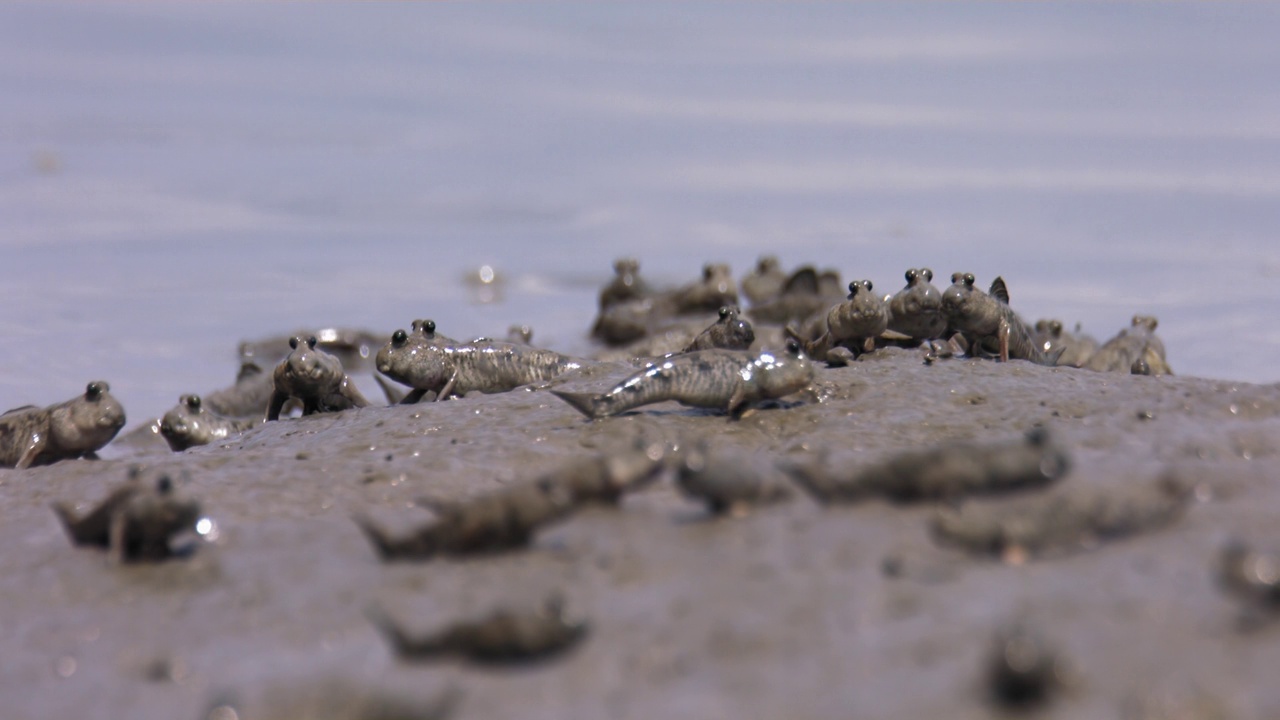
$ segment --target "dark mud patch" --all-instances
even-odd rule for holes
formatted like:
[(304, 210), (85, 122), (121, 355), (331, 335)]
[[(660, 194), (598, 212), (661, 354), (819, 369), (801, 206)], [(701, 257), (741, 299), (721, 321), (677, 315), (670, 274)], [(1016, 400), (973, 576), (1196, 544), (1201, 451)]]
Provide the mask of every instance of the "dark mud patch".
[[(670, 404), (591, 423), (543, 389), (405, 407), (369, 408), (265, 424), (223, 443), (173, 454), (135, 450), (133, 456), (1, 473), (0, 637), (6, 660), (0, 684), (7, 717), (198, 718), (223, 697), (274, 706), (280, 693), (322, 706), (329, 677), (359, 689), (408, 688), (426, 704), (456, 689), (455, 717), (497, 718), (632, 717), (989, 717), (993, 709), (988, 677), (992, 637), (1010, 622), (1029, 617), (1078, 675), (1039, 709), (1047, 717), (1103, 717), (1215, 707), (1236, 718), (1280, 714), (1278, 627), (1239, 632), (1237, 604), (1218, 581), (1221, 552), (1233, 536), (1275, 548), (1280, 492), (1270, 460), (1280, 445), (1280, 389), (1178, 377), (1138, 377), (960, 359), (925, 366), (917, 352), (890, 349), (818, 375), (826, 400), (758, 410), (739, 421)], [(824, 447), (853, 467), (946, 442), (1005, 442), (1039, 423), (1072, 455), (1073, 470), (1050, 489), (992, 502), (1031, 502), (1052, 492), (1125, 492), (1168, 473), (1193, 488), (1182, 513), (1156, 530), (1043, 558), (975, 556), (935, 544), (929, 528), (936, 504), (902, 506), (880, 501), (824, 509), (802, 496), (737, 517), (711, 518), (665, 479), (614, 507), (591, 508), (539, 533), (527, 549), (478, 557), (383, 565), (349, 516), (367, 512), (390, 527), (409, 528), (423, 517), (418, 498), (467, 499), (553, 470), (568, 459), (637, 436), (677, 445), (700, 438), (767, 457), (810, 460)], [(468, 610), (534, 599), (562, 591), (591, 623), (591, 633), (573, 652), (530, 668), (399, 662), (363, 613), (373, 603), (406, 617), (443, 622)], [(92, 504), (123, 478), (130, 461), (188, 476), (182, 490), (198, 498), (215, 528), (191, 555), (147, 566), (112, 566), (101, 551), (72, 547), (48, 505), (55, 500)], [(594, 385), (629, 372), (620, 362), (582, 379)]]

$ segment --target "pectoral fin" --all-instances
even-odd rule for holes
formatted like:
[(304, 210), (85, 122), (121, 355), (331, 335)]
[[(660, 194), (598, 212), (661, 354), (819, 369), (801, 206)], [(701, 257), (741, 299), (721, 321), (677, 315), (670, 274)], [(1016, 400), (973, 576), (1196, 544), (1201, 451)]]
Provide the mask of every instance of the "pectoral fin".
[(455, 371), (441, 390), (435, 400), (440, 401), (447, 400), (455, 387), (457, 378), (457, 372)]
[(289, 397), (287, 394), (275, 391), (271, 398), (267, 413), (267, 421), (275, 421), (279, 419), (282, 408)]
[(24, 469), (30, 467), (32, 464), (45, 449), (47, 445), (44, 435), (38, 432), (32, 434), (26, 448), (14, 467), (17, 469)]

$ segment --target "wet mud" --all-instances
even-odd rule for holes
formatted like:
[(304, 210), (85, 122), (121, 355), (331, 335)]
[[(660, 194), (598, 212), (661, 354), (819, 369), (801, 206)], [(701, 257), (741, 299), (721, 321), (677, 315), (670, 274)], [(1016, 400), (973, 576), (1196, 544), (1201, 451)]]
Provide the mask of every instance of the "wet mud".
[[(0, 686), (8, 717), (148, 718), (353, 717), (409, 702), (425, 717), (492, 718), (989, 717), (1011, 704), (1030, 704), (1037, 717), (1185, 717), (1211, 709), (1215, 717), (1258, 718), (1280, 715), (1280, 688), (1272, 680), (1280, 659), (1280, 622), (1238, 623), (1242, 602), (1270, 606), (1269, 568), (1229, 548), (1280, 548), (1275, 457), (1280, 451), (1280, 388), (1177, 376), (1147, 377), (1011, 362), (941, 359), (927, 366), (917, 351), (885, 347), (843, 367), (819, 369), (817, 398), (791, 396), (735, 419), (670, 402), (591, 422), (547, 391), (574, 381), (607, 387), (636, 370), (624, 361), (586, 368), (561, 382), (439, 403), (360, 408), (268, 423), (212, 444), (172, 454), (162, 442), (105, 448), (101, 460), (68, 460), (46, 467), (1, 470), (0, 632), (5, 656)], [(351, 517), (365, 515), (398, 537), (423, 522), (422, 499), (462, 503), (553, 474), (573, 461), (639, 442), (676, 448), (713, 437), (716, 454), (862, 470), (941, 445), (1014, 442), (1033, 426), (1042, 426), (1072, 462), (1064, 477), (1010, 496), (899, 503), (882, 498), (823, 507), (798, 491), (786, 502), (756, 504), (749, 513), (717, 515), (676, 487), (673, 469), (614, 504), (594, 504), (539, 530), (524, 548), (385, 564)], [(1068, 532), (1070, 552), (973, 552), (938, 540), (933, 527), (940, 513), (992, 512), (1057, 497), (1143, 498), (1166, 479), (1184, 490), (1177, 513), (1125, 536)], [(476, 664), (446, 657), (426, 663), (402, 662), (368, 616), (373, 607), (421, 632), (480, 616), (489, 608), (533, 606), (551, 596), (565, 596), (591, 629), (569, 651), (528, 666)], [(151, 563), (114, 563), (98, 548), (72, 546), (50, 504), (66, 501), (79, 517), (106, 498), (134, 463), (173, 479), (175, 492), (200, 500), (200, 532), (174, 542), (194, 549)], [(1010, 627), (1034, 627), (1033, 644), (1007, 632)], [(331, 703), (335, 686), (353, 690)]]

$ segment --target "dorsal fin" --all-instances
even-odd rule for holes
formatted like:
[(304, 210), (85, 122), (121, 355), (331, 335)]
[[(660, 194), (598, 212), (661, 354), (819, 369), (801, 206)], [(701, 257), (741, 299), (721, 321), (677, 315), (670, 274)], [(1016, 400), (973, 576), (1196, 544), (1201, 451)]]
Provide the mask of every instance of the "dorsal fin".
[(1009, 304), (1010, 300), (1008, 291), (1005, 282), (1002, 277), (997, 276), (990, 287), (989, 294), (1005, 304)]
[(816, 270), (811, 266), (805, 266), (796, 270), (788, 279), (782, 291), (786, 294), (796, 293), (813, 294), (819, 294), (819, 279)]

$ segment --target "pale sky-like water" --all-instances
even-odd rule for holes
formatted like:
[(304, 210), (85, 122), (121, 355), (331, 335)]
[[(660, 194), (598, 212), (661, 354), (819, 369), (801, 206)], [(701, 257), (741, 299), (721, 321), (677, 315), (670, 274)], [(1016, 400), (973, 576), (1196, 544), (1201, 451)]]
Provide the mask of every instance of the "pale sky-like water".
[[(180, 393), (208, 391), (231, 382), (238, 340), (320, 325), (355, 325), (388, 333), (417, 317), (434, 317), (451, 336), (501, 333), (513, 321), (533, 324), (539, 343), (582, 350), (596, 291), (619, 255), (637, 255), (649, 277), (675, 283), (694, 277), (704, 260), (728, 261), (740, 275), (765, 251), (790, 265), (812, 261), (895, 290), (907, 266), (1005, 277), (1025, 318), (1058, 317), (1105, 340), (1138, 312), (1158, 315), (1172, 366), (1182, 374), (1256, 382), (1279, 381), (1280, 329), (1273, 320), (1280, 289), (1280, 8), (1263, 5), (779, 5), (555, 6), (374, 5), (62, 6), (0, 5), (0, 407), (65, 400), (94, 378), (108, 379), (135, 424), (172, 406)], [(506, 276), (503, 302), (476, 304), (462, 277), (487, 262)]]

